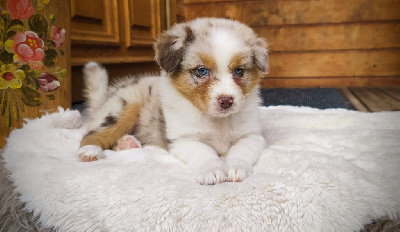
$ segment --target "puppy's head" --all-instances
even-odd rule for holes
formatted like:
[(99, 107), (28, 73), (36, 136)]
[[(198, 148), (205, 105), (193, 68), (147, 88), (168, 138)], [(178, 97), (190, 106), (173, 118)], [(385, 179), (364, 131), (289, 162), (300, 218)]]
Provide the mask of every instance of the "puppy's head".
[(261, 76), (268, 71), (268, 56), (267, 43), (262, 39), (257, 37), (251, 29), (243, 24), (232, 20), (209, 18), (202, 18), (186, 23), (178, 24), (162, 34), (155, 44), (156, 59), (161, 68), (166, 72), (175, 88), (196, 107), (203, 112), (216, 117), (224, 117), (239, 111), (244, 103), (246, 96), (257, 86)]

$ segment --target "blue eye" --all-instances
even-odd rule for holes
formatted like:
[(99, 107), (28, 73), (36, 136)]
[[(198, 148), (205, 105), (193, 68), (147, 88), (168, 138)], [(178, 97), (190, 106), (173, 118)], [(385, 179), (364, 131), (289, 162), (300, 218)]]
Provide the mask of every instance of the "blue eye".
[(242, 77), (244, 73), (244, 69), (240, 67), (236, 67), (233, 72), (234, 75), (240, 77)]
[(205, 76), (209, 75), (209, 69), (208, 69), (204, 67), (200, 67), (202, 68), (198, 68), (197, 71), (198, 76)]

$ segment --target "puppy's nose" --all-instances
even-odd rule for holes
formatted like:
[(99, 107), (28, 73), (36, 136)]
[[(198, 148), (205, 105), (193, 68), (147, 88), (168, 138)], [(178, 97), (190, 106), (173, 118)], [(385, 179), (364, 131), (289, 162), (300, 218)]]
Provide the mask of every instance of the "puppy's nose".
[(218, 103), (220, 104), (221, 108), (226, 109), (230, 108), (233, 104), (233, 97), (224, 95), (218, 98)]

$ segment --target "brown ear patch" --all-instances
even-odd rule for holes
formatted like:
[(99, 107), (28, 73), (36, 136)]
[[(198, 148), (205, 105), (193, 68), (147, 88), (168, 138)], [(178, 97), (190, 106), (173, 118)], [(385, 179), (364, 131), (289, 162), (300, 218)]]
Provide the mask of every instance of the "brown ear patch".
[[(158, 40), (155, 45), (156, 59), (161, 68), (170, 73), (178, 69), (183, 58), (186, 47), (193, 41), (195, 40), (195, 35), (193, 31), (190, 27), (186, 26), (184, 28), (185, 34), (182, 36), (171, 34), (163, 34)], [(178, 45), (180, 42), (182, 46), (178, 47)]]
[(163, 35), (159, 40), (156, 45), (155, 47), (156, 53), (156, 57), (157, 61), (161, 68), (168, 72), (172, 72), (177, 69), (183, 57), (184, 53), (184, 48), (182, 47), (175, 49), (173, 47), (178, 41), (179, 38), (177, 36), (169, 35)]
[(253, 47), (253, 59), (255, 64), (258, 68), (258, 69), (264, 73), (268, 73), (269, 71), (269, 65), (268, 46), (267, 42), (263, 39), (262, 38), (258, 38)]

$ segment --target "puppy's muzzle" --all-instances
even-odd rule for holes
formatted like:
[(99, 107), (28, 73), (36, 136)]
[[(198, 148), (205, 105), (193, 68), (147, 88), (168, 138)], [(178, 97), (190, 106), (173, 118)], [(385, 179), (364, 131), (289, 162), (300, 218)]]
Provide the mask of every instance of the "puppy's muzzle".
[(225, 109), (229, 109), (233, 104), (233, 97), (224, 95), (218, 98), (218, 102), (221, 108), (227, 110)]

